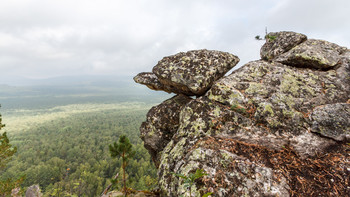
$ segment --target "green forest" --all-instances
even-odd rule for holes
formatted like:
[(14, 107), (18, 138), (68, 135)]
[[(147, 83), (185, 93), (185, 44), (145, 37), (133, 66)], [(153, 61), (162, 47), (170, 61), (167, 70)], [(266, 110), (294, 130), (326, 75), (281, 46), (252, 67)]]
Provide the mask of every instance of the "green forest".
[[(39, 184), (44, 196), (99, 196), (110, 183), (113, 176), (121, 171), (121, 158), (112, 158), (108, 149), (109, 144), (116, 142), (121, 135), (125, 134), (130, 140), (136, 153), (129, 163), (126, 169), (128, 187), (138, 190), (151, 190), (156, 184), (156, 170), (147, 151), (143, 146), (142, 141), (139, 137), (139, 127), (151, 105), (142, 103), (121, 103), (114, 105), (97, 105), (95, 108), (93, 104), (75, 105), (47, 110), (33, 111), (16, 110), (11, 112), (3, 113), (3, 123), (6, 124), (6, 115), (17, 117), (12, 119), (8, 117), (9, 123), (6, 127), (12, 145), (17, 147), (17, 152), (0, 175), (0, 181), (9, 178), (17, 178), (26, 175), (21, 187), (25, 188), (34, 184)], [(122, 189), (121, 175), (111, 189)], [(19, 126), (21, 130), (16, 132), (16, 124), (22, 120), (30, 126)], [(91, 110), (83, 110), (89, 105)], [(42, 117), (48, 117), (43, 122)], [(36, 121), (38, 124), (29, 124)]]

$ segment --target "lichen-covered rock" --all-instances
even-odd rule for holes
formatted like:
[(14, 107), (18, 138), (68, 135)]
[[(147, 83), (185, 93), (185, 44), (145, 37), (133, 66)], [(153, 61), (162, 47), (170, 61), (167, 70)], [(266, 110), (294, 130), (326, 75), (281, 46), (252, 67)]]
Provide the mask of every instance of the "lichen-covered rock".
[(42, 193), (41, 193), (39, 185), (33, 185), (29, 187), (28, 186), (25, 196), (28, 197), (41, 197), (42, 195)]
[(140, 130), (141, 132), (141, 138), (144, 142), (144, 146), (149, 152), (156, 166), (160, 165), (159, 164), (159, 154), (168, 143), (178, 128), (179, 120), (179, 114), (184, 105), (188, 103), (191, 99), (189, 97), (182, 95), (177, 95), (152, 108), (147, 114), (147, 118), (145, 122), (143, 122)]
[(195, 95), (199, 96), (204, 94), (211, 86), (215, 81), (223, 76), (239, 62), (239, 57), (229, 53), (211, 50), (193, 50), (195, 51), (181, 52), (171, 56), (165, 57), (154, 67), (152, 72), (157, 75), (159, 81), (168, 89), (174, 90), (173, 92), (192, 96)]
[(312, 123), (312, 132), (315, 132), (327, 137), (334, 139), (338, 141), (346, 141), (350, 142), (350, 104), (344, 103), (337, 103), (335, 104), (330, 104), (322, 106), (315, 108), (311, 115)]
[(262, 47), (260, 51), (260, 55), (263, 60), (271, 60), (278, 56), (279, 55), (288, 51), (297, 45), (303, 42), (308, 38), (304, 35), (299, 33), (284, 31), (280, 32), (272, 32), (268, 34), (265, 36), (266, 42)]
[[(175, 110), (178, 115), (178, 121), (173, 125), (176, 129), (171, 138), (158, 138), (154, 144), (164, 140), (168, 143), (162, 144), (161, 152), (157, 152), (159, 184), (162, 196), (189, 196), (191, 190), (192, 196), (200, 196), (211, 191), (213, 196), (346, 196), (350, 191), (350, 148), (349, 143), (350, 67), (350, 51), (330, 43), (314, 44), (324, 49), (315, 51), (315, 53), (322, 51), (328, 62), (336, 61), (338, 65), (320, 69), (320, 64), (310, 61), (303, 65), (299, 59), (290, 58), (288, 62), (277, 62), (276, 60), (306, 43), (306, 50), (313, 49), (313, 40), (301, 41), (305, 38), (290, 38), (292, 44), (280, 46), (270, 46), (270, 54), (275, 58), (249, 62), (231, 74), (215, 81), (204, 95), (185, 102)], [(196, 181), (192, 188), (187, 188), (183, 179), (173, 173), (188, 175), (193, 173), (198, 169), (203, 169), (207, 175)], [(141, 132), (157, 125), (159, 134), (163, 129), (154, 121), (141, 125)], [(157, 118), (170, 112), (157, 113)], [(293, 44), (294, 48), (288, 50)]]
[(179, 92), (176, 88), (176, 87), (169, 86), (165, 86), (161, 83), (160, 82), (158, 78), (154, 73), (150, 72), (143, 72), (138, 74), (133, 78), (135, 82), (140, 84), (145, 85), (152, 90), (160, 91), (164, 91), (168, 93), (172, 93), (173, 92), (177, 93)]
[[(280, 130), (285, 130), (297, 134), (304, 131), (308, 126), (308, 115), (314, 107), (320, 105), (346, 101), (350, 94), (348, 81), (350, 74), (350, 70), (341, 74), (345, 75), (342, 80), (337, 77), (337, 70), (321, 71), (316, 71), (309, 69), (301, 69), (284, 65), (276, 62), (256, 61), (250, 62), (228, 76), (216, 82), (206, 95), (211, 99), (237, 109), (239, 111), (250, 111), (250, 116), (254, 117), (255, 121), (265, 125), (271, 130), (277, 132)], [(343, 70), (344, 63), (339, 69)]]
[(135, 82), (141, 84), (145, 85), (149, 88), (153, 90), (159, 91), (158, 90), (169, 92), (169, 91), (165, 89), (165, 88), (159, 81), (157, 77), (154, 73), (150, 72), (143, 72), (141, 73), (140, 73), (133, 78)]
[(284, 64), (299, 67), (304, 67), (327, 70), (334, 67), (340, 63), (341, 58), (341, 54), (344, 53), (347, 49), (338, 45), (326, 41), (310, 39), (297, 46), (285, 53), (277, 57), (275, 60)]
[[(230, 146), (235, 145), (233, 141), (227, 141), (215, 138), (203, 138), (198, 145), (194, 145), (189, 151), (186, 151), (186, 157), (180, 157), (173, 170), (178, 173), (183, 174), (188, 174), (195, 171), (200, 168), (207, 172), (208, 176), (202, 180), (201, 185), (195, 185), (191, 188), (193, 196), (201, 196), (205, 193), (212, 192), (214, 196), (289, 196), (289, 190), (288, 182), (284, 177), (278, 176), (279, 172), (267, 166), (258, 164), (247, 158), (234, 153), (230, 150)], [(163, 174), (163, 172), (168, 172), (160, 170), (160, 188), (167, 193), (163, 196), (188, 196), (190, 191), (184, 186), (184, 180), (173, 175)], [(180, 140), (180, 145), (176, 146), (172, 149), (166, 149), (163, 155), (165, 160), (169, 157), (175, 156), (174, 153), (181, 153), (181, 145), (189, 147), (184, 140)]]

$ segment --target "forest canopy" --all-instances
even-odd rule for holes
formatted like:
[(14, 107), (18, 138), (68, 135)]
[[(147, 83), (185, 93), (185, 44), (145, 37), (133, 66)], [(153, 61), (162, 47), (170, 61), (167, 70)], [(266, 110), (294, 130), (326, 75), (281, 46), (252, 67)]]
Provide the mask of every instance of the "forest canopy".
[[(144, 147), (139, 135), (139, 126), (144, 119), (147, 111), (149, 107), (139, 107), (131, 106), (128, 108), (114, 109), (72, 114), (67, 117), (53, 119), (33, 126), (24, 132), (16, 133), (16, 135), (10, 137), (14, 145), (18, 147), (18, 151), (0, 176), (0, 179), (6, 179), (12, 177), (18, 178), (26, 174), (26, 178), (21, 186), (25, 188), (34, 184), (39, 184), (45, 196), (56, 196), (64, 194), (83, 196), (97, 196), (101, 194), (105, 187), (111, 183), (111, 178), (117, 173), (121, 171), (122, 162), (121, 159), (112, 159), (109, 154), (108, 145), (118, 140), (119, 137), (124, 134), (128, 137), (133, 145), (135, 152), (135, 156), (130, 159), (128, 166), (127, 183), (129, 187), (139, 190), (145, 190), (153, 188), (156, 182), (156, 170), (147, 151)], [(121, 176), (112, 189), (121, 189)]]

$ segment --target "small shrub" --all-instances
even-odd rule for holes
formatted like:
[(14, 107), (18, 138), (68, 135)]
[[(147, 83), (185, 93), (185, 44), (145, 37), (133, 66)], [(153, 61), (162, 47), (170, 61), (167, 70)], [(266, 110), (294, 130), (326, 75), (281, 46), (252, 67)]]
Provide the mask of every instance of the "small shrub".
[[(183, 179), (184, 179), (184, 185), (188, 190), (189, 188), (190, 193), (190, 197), (192, 196), (191, 189), (193, 185), (194, 185), (196, 180), (202, 177), (207, 175), (204, 171), (203, 169), (197, 169), (195, 173), (190, 173), (186, 176), (187, 175), (172, 173), (172, 174)], [(209, 192), (205, 194), (201, 197), (207, 197), (211, 195), (212, 193), (213, 192)]]

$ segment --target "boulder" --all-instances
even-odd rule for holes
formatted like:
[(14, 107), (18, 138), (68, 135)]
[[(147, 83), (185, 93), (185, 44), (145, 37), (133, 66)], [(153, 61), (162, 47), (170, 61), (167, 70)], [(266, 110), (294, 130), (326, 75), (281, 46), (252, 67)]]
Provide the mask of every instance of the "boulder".
[(239, 62), (239, 58), (236, 56), (229, 53), (211, 50), (207, 50), (196, 50), (185, 52), (181, 52), (171, 56), (165, 57), (161, 60), (158, 63), (153, 69), (153, 73), (141, 73), (134, 77), (135, 82), (145, 85), (151, 89), (156, 90), (162, 90), (169, 93), (172, 92), (178, 94), (182, 94), (190, 96), (201, 96), (208, 90), (215, 81), (223, 76)]
[(181, 52), (171, 56), (165, 57), (153, 68), (152, 72), (157, 75), (158, 79), (162, 84), (170, 89), (176, 89), (175, 93), (179, 93), (192, 96), (194, 95), (199, 96), (203, 95), (211, 86), (215, 81), (223, 76), (239, 62), (239, 58), (231, 53), (203, 49), (205, 50), (196, 50), (185, 52)]
[(268, 61), (272, 60), (279, 55), (288, 51), (299, 44), (307, 40), (307, 36), (302, 34), (288, 31), (283, 31), (281, 32), (272, 32), (266, 35), (265, 38), (266, 42), (262, 47), (260, 51), (260, 55), (263, 60), (268, 60)]
[[(158, 167), (159, 188), (162, 196), (190, 196), (201, 196), (211, 191), (213, 196), (346, 196), (350, 191), (349, 131), (350, 77), (350, 54), (349, 50), (325, 41), (306, 40), (302, 34), (280, 32), (276, 34), (276, 45), (264, 45), (264, 59), (249, 62), (229, 75), (215, 80), (205, 94), (193, 99), (186, 98), (181, 104), (174, 102), (175, 97), (151, 110), (147, 116), (147, 121), (141, 125), (141, 134), (149, 146), (155, 162)], [(206, 175), (196, 180), (190, 189), (180, 174), (189, 177), (198, 169), (203, 169)], [(305, 49), (305, 54), (312, 55), (317, 54), (314, 59), (306, 60), (291, 57), (301, 48)], [(182, 71), (172, 70), (172, 76), (176, 76), (180, 82), (184, 76)], [(161, 70), (155, 73), (162, 84), (167, 84), (160, 80)], [(327, 60), (324, 64), (316, 59), (321, 57)], [(290, 40), (289, 44), (284, 45), (282, 40)], [(152, 132), (157, 134), (157, 138), (150, 136)], [(285, 61), (281, 61), (281, 57), (287, 57)], [(172, 135), (163, 135), (167, 132)], [(288, 39), (282, 37), (288, 35)]]
[(277, 57), (275, 61), (288, 65), (299, 67), (305, 67), (324, 70), (327, 70), (339, 65), (341, 58), (341, 54), (345, 52), (347, 49), (336, 44), (321, 40), (310, 39), (297, 46), (285, 53)]
[(42, 195), (42, 193), (41, 193), (39, 185), (33, 185), (29, 187), (28, 187), (26, 192), (25, 195), (27, 197), (41, 197)]

